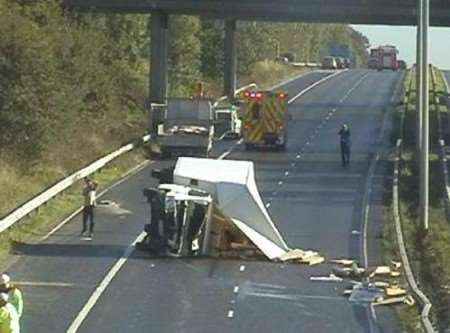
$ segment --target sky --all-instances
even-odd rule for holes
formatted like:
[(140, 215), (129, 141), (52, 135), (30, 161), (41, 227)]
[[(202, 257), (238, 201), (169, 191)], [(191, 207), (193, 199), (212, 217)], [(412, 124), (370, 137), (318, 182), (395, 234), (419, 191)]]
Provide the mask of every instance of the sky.
[[(353, 25), (352, 27), (366, 35), (372, 45), (384, 45), (388, 44), (397, 46), (399, 50), (399, 59), (403, 59), (410, 65), (415, 62), (416, 56), (416, 51), (415, 47), (416, 43), (416, 28), (407, 26), (384, 26), (362, 25)], [(430, 62), (439, 68), (444, 69), (450, 69), (450, 28), (430, 28), (429, 37), (429, 52)]]

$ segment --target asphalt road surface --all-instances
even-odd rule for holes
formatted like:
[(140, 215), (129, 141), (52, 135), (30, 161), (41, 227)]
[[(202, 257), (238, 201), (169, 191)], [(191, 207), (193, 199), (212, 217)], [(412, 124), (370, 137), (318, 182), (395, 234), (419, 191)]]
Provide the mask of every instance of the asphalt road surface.
[[(155, 259), (138, 252), (134, 252), (104, 291), (79, 327), (79, 332), (337, 332), (398, 332), (390, 309), (377, 310), (377, 323), (370, 319), (367, 308), (351, 304), (341, 294), (342, 286), (334, 283), (309, 281), (310, 276), (328, 274), (330, 267), (326, 265), (310, 267), (300, 265), (238, 260), (186, 259)], [(232, 147), (233, 151), (225, 158), (255, 161), (257, 183), (264, 202), (289, 246), (318, 250), (326, 258), (347, 257), (361, 259), (361, 238), (353, 232), (361, 230), (361, 206), (370, 157), (379, 149), (378, 138), (399, 73), (351, 70), (333, 77), (291, 102), (289, 109), (292, 119), (289, 126), (288, 145), (286, 152), (257, 150), (248, 152), (233, 142), (217, 142), (214, 155), (218, 156)], [(113, 265), (141, 231), (148, 218), (149, 209), (142, 195), (142, 188), (155, 185), (149, 174), (150, 168), (163, 166), (168, 162), (154, 162), (108, 192), (102, 199), (112, 200), (117, 205), (98, 207), (96, 211), (96, 229), (93, 241), (82, 241), (79, 236), (81, 225), (79, 216), (44, 241), (36, 244), (18, 244), (17, 257), (10, 270), (16, 280), (23, 282), (26, 306), (23, 321), (23, 332), (65, 332)], [(350, 167), (341, 167), (337, 132), (344, 121), (350, 126), (352, 134), (352, 153)], [(379, 230), (380, 214), (373, 213), (370, 220), (369, 248), (371, 263), (380, 263), (380, 250), (376, 236)], [(327, 74), (317, 73), (302, 77), (285, 85), (291, 99), (300, 91)], [(382, 178), (383, 164), (377, 170), (377, 175)]]

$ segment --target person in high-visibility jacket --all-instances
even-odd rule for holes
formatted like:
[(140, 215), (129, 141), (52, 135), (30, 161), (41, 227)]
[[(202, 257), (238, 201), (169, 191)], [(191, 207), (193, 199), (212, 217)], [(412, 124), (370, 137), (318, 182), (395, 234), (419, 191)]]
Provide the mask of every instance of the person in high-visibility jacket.
[(12, 304), (8, 302), (9, 296), (5, 293), (0, 293), (0, 333), (20, 333), (20, 329), (19, 316), (15, 308)]
[(12, 284), (11, 281), (10, 277), (7, 273), (3, 273), (0, 277), (0, 292), (3, 293), (7, 294), (9, 299), (8, 302), (14, 306), (16, 310), (19, 317), (19, 319), (22, 315), (23, 313), (23, 298), (22, 293), (19, 288)]

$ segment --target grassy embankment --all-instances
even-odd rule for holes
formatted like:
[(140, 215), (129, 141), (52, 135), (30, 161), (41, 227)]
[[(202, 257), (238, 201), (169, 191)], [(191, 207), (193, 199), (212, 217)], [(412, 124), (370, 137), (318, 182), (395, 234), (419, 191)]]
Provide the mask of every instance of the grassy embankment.
[[(446, 220), (444, 206), (442, 205), (441, 176), (439, 170), (438, 149), (438, 131), (437, 112), (445, 112), (447, 110), (434, 104), (434, 92), (430, 92), (430, 200), (429, 219), (430, 229), (428, 233), (424, 234), (419, 223), (419, 170), (416, 163), (415, 140), (416, 95), (415, 86), (415, 76), (410, 87), (409, 80), (405, 80), (405, 88), (409, 96), (403, 121), (400, 114), (396, 114), (396, 124), (393, 138), (399, 138), (403, 132), (402, 158), (400, 163), (399, 188), (400, 210), (403, 231), (409, 258), (416, 277), (423, 291), (429, 296), (433, 306), (433, 316), (439, 323), (441, 328), (448, 326), (449, 313), (448, 308), (450, 299), (447, 287), (450, 279), (450, 230)], [(395, 232), (393, 224), (391, 196), (391, 182), (387, 181), (386, 199), (390, 207), (386, 214), (389, 222), (385, 224), (383, 242), (387, 258), (398, 256), (396, 248)], [(418, 309), (401, 306), (397, 310), (403, 331), (410, 332), (421, 332)], [(436, 91), (443, 91), (443, 82), (438, 74), (436, 82)]]
[[(9, 211), (26, 201), (59, 179), (78, 169), (96, 157), (100, 157), (103, 151), (109, 151), (119, 146), (113, 147), (110, 142), (92, 132), (92, 140), (96, 142), (95, 147), (88, 144), (87, 148), (81, 149), (86, 143), (78, 143), (80, 148), (75, 151), (72, 145), (59, 146), (57, 155), (62, 157), (61, 161), (56, 159), (28, 170), (21, 170), (14, 168), (12, 164), (3, 163), (0, 172), (0, 187), (5, 190), (0, 192), (0, 216), (4, 216)], [(15, 242), (29, 242), (38, 240), (62, 220), (82, 204), (80, 193), (82, 184), (78, 183), (73, 186), (44, 206), (37, 213), (33, 213), (28, 217), (24, 218), (18, 225), (0, 235), (0, 269), (7, 264), (11, 246)], [(280, 81), (299, 74), (305, 71), (305, 69), (293, 69), (286, 65), (265, 61), (256, 64), (255, 69), (249, 78), (243, 78), (240, 82), (257, 82), (260, 87), (266, 88)], [(125, 171), (133, 167), (145, 159), (145, 153), (139, 149), (119, 158), (94, 176), (100, 187), (99, 191), (118, 180)], [(70, 163), (65, 159), (65, 165), (62, 161), (64, 154), (70, 155)], [(213, 97), (218, 97), (220, 93), (215, 93)]]

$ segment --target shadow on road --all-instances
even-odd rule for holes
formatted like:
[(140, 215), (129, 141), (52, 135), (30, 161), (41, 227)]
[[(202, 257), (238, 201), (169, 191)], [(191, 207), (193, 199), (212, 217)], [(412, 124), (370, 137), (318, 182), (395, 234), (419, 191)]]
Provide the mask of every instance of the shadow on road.
[(42, 243), (38, 244), (32, 244), (17, 242), (12, 243), (12, 252), (17, 255), (21, 255), (41, 257), (109, 257), (116, 258), (121, 256), (125, 252), (125, 247), (117, 245), (93, 244), (89, 240), (84, 244), (46, 244)]

